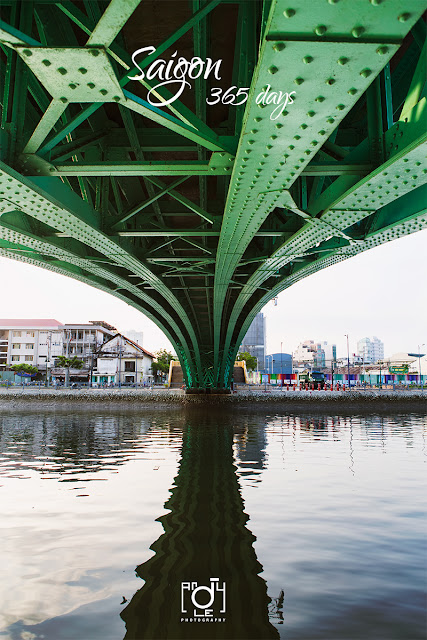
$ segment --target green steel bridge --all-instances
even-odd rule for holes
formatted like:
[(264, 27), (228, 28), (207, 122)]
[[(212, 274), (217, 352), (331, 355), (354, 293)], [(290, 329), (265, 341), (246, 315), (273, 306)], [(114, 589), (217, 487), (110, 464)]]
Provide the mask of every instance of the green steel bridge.
[(420, 0), (47, 0), (2, 0), (1, 49), (0, 255), (69, 276), (114, 295), (144, 313), (162, 329), (177, 350), (188, 388), (228, 388), (238, 347), (256, 313), (271, 299), (305, 276), (383, 243), (427, 227), (426, 111), (426, 1)]

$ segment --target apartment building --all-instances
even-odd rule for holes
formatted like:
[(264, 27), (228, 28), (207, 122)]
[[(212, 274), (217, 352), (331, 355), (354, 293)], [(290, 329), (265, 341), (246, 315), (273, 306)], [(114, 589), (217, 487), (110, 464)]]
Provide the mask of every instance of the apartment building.
[(103, 321), (90, 321), (89, 324), (64, 324), (63, 328), (64, 338), (64, 355), (71, 357), (76, 357), (85, 361), (85, 364), (90, 365), (92, 354), (96, 353), (106, 341), (111, 339), (118, 331), (111, 325)]
[(63, 353), (63, 331), (64, 325), (55, 319), (0, 319), (0, 371), (13, 364), (26, 363), (37, 367), (41, 372), (45, 372), (48, 366), (52, 366), (55, 359)]
[(375, 363), (379, 361), (384, 359), (384, 343), (375, 336), (371, 339), (366, 337), (358, 341), (357, 345), (357, 349), (358, 355), (362, 358), (363, 362), (368, 363)]

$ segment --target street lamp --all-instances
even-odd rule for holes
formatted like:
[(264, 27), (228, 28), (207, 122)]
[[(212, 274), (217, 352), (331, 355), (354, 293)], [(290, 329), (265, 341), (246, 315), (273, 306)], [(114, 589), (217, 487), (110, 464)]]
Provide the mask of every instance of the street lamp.
[(423, 391), (423, 385), (421, 375), (421, 358), (425, 356), (427, 354), (422, 354), (420, 350), (422, 346), (425, 346), (425, 343), (418, 345), (418, 353), (408, 353), (408, 356), (417, 357), (419, 361), (419, 376), (421, 388), (422, 393)]
[(283, 390), (283, 351), (282, 346), (283, 348), (283, 342), (281, 342), (281, 386)]

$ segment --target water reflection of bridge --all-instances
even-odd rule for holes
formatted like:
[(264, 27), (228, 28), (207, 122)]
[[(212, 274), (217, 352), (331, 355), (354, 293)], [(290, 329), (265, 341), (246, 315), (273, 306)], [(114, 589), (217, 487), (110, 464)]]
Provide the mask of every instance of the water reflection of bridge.
[[(234, 438), (233, 419), (193, 416), (191, 423), (183, 426), (182, 456), (170, 497), (164, 506), (170, 512), (160, 518), (165, 533), (150, 547), (156, 554), (135, 571), (146, 582), (141, 590), (137, 592), (122, 614), (127, 629), (126, 640), (148, 638), (239, 638), (243, 640), (280, 637), (270, 621), (268, 608), (271, 601), (267, 594), (266, 583), (258, 574), (263, 570), (253, 549), (254, 536), (246, 527), (248, 517), (245, 513), (233, 457), (233, 442)], [(181, 614), (181, 584), (189, 581), (208, 586), (211, 577), (219, 577), (220, 582), (226, 585), (226, 611), (222, 618), (224, 622), (184, 622), (188, 615)], [(255, 467), (262, 467), (263, 448), (258, 448), (259, 462), (253, 461)], [(196, 610), (200, 616), (204, 610)]]

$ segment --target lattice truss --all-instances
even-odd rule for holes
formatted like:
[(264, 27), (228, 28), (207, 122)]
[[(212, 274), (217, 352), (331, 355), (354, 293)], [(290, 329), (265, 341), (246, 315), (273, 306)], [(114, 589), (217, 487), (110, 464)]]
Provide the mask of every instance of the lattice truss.
[[(2, 0), (1, 43), (1, 81), (0, 254), (72, 277), (112, 294), (145, 313), (164, 331), (177, 350), (188, 386), (227, 387), (237, 349), (253, 318), (266, 302), (303, 277), (379, 244), (427, 227), (426, 146), (426, 4), (424, 0), (272, 0), (267, 2), (238, 0), (79, 0)], [(216, 73), (194, 75), (174, 101), (180, 83), (160, 86), (153, 69), (169, 62), (171, 70), (178, 57), (219, 64)], [(239, 105), (232, 97), (240, 88), (247, 101)], [(140, 48), (146, 49), (136, 58), (131, 55)]]

